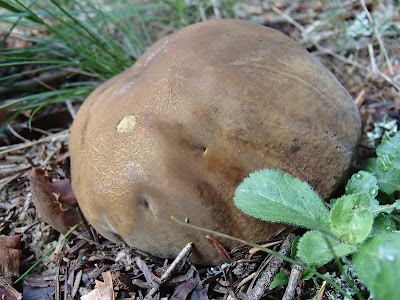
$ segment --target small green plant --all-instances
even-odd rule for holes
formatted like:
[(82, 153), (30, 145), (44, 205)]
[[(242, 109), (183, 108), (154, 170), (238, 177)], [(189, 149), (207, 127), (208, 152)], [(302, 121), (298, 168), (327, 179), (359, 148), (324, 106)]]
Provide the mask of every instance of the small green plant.
[[(165, 0), (149, 1), (124, 1), (80, 0), (59, 1), (55, 0), (0, 0), (0, 18), (2, 22), (0, 29), (0, 93), (15, 93), (12, 100), (0, 104), (0, 110), (7, 109), (10, 114), (8, 121), (0, 126), (0, 132), (24, 111), (31, 110), (30, 121), (42, 109), (48, 105), (66, 101), (83, 101), (98, 85), (128, 68), (159, 38), (161, 29), (166, 28), (165, 34), (187, 25), (201, 21), (200, 11), (204, 11), (204, 16), (210, 17), (214, 15), (213, 9), (217, 8), (222, 10), (221, 17), (233, 17), (234, 0), (222, 0), (217, 3), (210, 0), (204, 1)], [(27, 46), (14, 48), (6, 45), (12, 39), (22, 40)], [(42, 82), (40, 75), (47, 79), (62, 78), (62, 82), (53, 86)], [(25, 84), (30, 79), (31, 84)]]
[(318, 195), (308, 184), (280, 171), (267, 169), (252, 173), (237, 188), (235, 194), (235, 205), (247, 214), (267, 221), (287, 223), (311, 229), (299, 241), (297, 248), (297, 254), (306, 264), (314, 266), (321, 266), (334, 259), (352, 255), (352, 259), (347, 261), (354, 266), (356, 275), (367, 288), (375, 299), (396, 299), (400, 293), (400, 232), (396, 232), (399, 222), (400, 200), (395, 200), (396, 192), (400, 190), (400, 131), (392, 137), (385, 133), (381, 143), (377, 148), (377, 157), (368, 160), (365, 168), (352, 176), (345, 187), (345, 195), (337, 199), (331, 199), (330, 210)]

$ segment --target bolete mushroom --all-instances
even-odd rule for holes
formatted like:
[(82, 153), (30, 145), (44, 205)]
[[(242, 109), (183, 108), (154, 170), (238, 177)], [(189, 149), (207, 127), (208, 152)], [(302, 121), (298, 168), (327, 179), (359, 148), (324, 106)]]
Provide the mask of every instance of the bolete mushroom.
[[(250, 173), (263, 168), (280, 169), (309, 182), (322, 197), (328, 197), (344, 176), (349, 167), (360, 132), (360, 120), (359, 113), (351, 98), (331, 73), (315, 60), (296, 42), (274, 30), (245, 21), (233, 20), (222, 20), (191, 25), (165, 37), (156, 43), (130, 68), (101, 85), (85, 101), (75, 118), (71, 132), (70, 149), (72, 164), (72, 186), (81, 209), (94, 228), (110, 240), (123, 241), (131, 246), (165, 258), (173, 258), (188, 241), (194, 242), (195, 250), (192, 259), (196, 263), (213, 264), (219, 261), (218, 254), (203, 233), (177, 224), (170, 219), (171, 215), (181, 220), (189, 219), (190, 223), (251, 241), (265, 240), (284, 225), (271, 224), (246, 216), (233, 205), (234, 188)], [(223, 239), (222, 244), (229, 248), (236, 243)]]

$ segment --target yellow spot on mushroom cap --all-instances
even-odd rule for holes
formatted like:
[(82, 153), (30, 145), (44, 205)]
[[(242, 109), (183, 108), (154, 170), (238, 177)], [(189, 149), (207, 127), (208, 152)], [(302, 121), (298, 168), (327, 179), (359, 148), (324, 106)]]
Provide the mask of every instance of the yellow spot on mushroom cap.
[(136, 116), (132, 115), (127, 115), (118, 123), (117, 128), (117, 132), (120, 133), (128, 133), (132, 131), (135, 127), (137, 123), (136, 118)]

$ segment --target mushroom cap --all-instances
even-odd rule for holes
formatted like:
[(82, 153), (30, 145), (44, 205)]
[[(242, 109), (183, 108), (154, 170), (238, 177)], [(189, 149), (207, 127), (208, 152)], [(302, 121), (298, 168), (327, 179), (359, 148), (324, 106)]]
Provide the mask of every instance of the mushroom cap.
[[(191, 25), (165, 37), (156, 43), (130, 68), (99, 86), (82, 105), (73, 123), (70, 140), (73, 191), (85, 216), (99, 233), (113, 241), (124, 241), (129, 245), (160, 257), (174, 258), (188, 241), (194, 242), (195, 250), (191, 260), (204, 264), (219, 263), (218, 255), (211, 243), (204, 238), (204, 233), (176, 224), (169, 216), (182, 220), (189, 219), (190, 223), (250, 241), (265, 240), (285, 225), (267, 223), (243, 214), (233, 203), (234, 188), (251, 172), (266, 168), (279, 169), (309, 182), (323, 198), (328, 197), (341, 181), (349, 167), (360, 133), (361, 123), (359, 113), (351, 98), (335, 77), (316, 61), (296, 42), (275, 30), (245, 21), (233, 20), (222, 20)], [(225, 247), (230, 248), (236, 243), (228, 240), (220, 240)]]

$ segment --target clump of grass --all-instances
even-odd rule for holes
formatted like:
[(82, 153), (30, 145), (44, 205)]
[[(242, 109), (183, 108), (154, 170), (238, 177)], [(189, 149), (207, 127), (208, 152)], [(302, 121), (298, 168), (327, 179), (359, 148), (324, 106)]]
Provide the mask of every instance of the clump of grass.
[[(0, 106), (0, 110), (12, 105), (18, 105), (10, 119), (15, 119), (22, 110), (33, 109), (31, 118), (42, 108), (53, 103), (68, 100), (83, 100), (97, 85), (131, 66), (146, 49), (159, 37), (186, 25), (200, 21), (200, 8), (205, 14), (213, 12), (211, 1), (204, 1), (199, 4), (191, 4), (183, 0), (145, 1), (141, 4), (136, 4), (132, 1), (116, 1), (106, 2), (99, 0), (86, 1), (71, 0), (62, 2), (53, 0), (32, 1), (12, 0), (0, 2), (3, 12), (0, 16), (7, 26), (0, 42), (0, 67), (3, 71), (0, 80), (0, 87), (6, 92), (15, 91), (16, 99)], [(50, 78), (63, 74), (63, 84), (51, 90), (44, 83), (45, 89), (26, 83), (24, 79), (38, 76), (38, 74), (49, 74)], [(7, 41), (13, 38), (21, 39), (29, 46), (21, 48), (6, 48)], [(233, 1), (221, 1), (220, 6), (233, 8)], [(13, 33), (17, 30), (23, 34)], [(226, 16), (231, 16), (227, 10)]]

